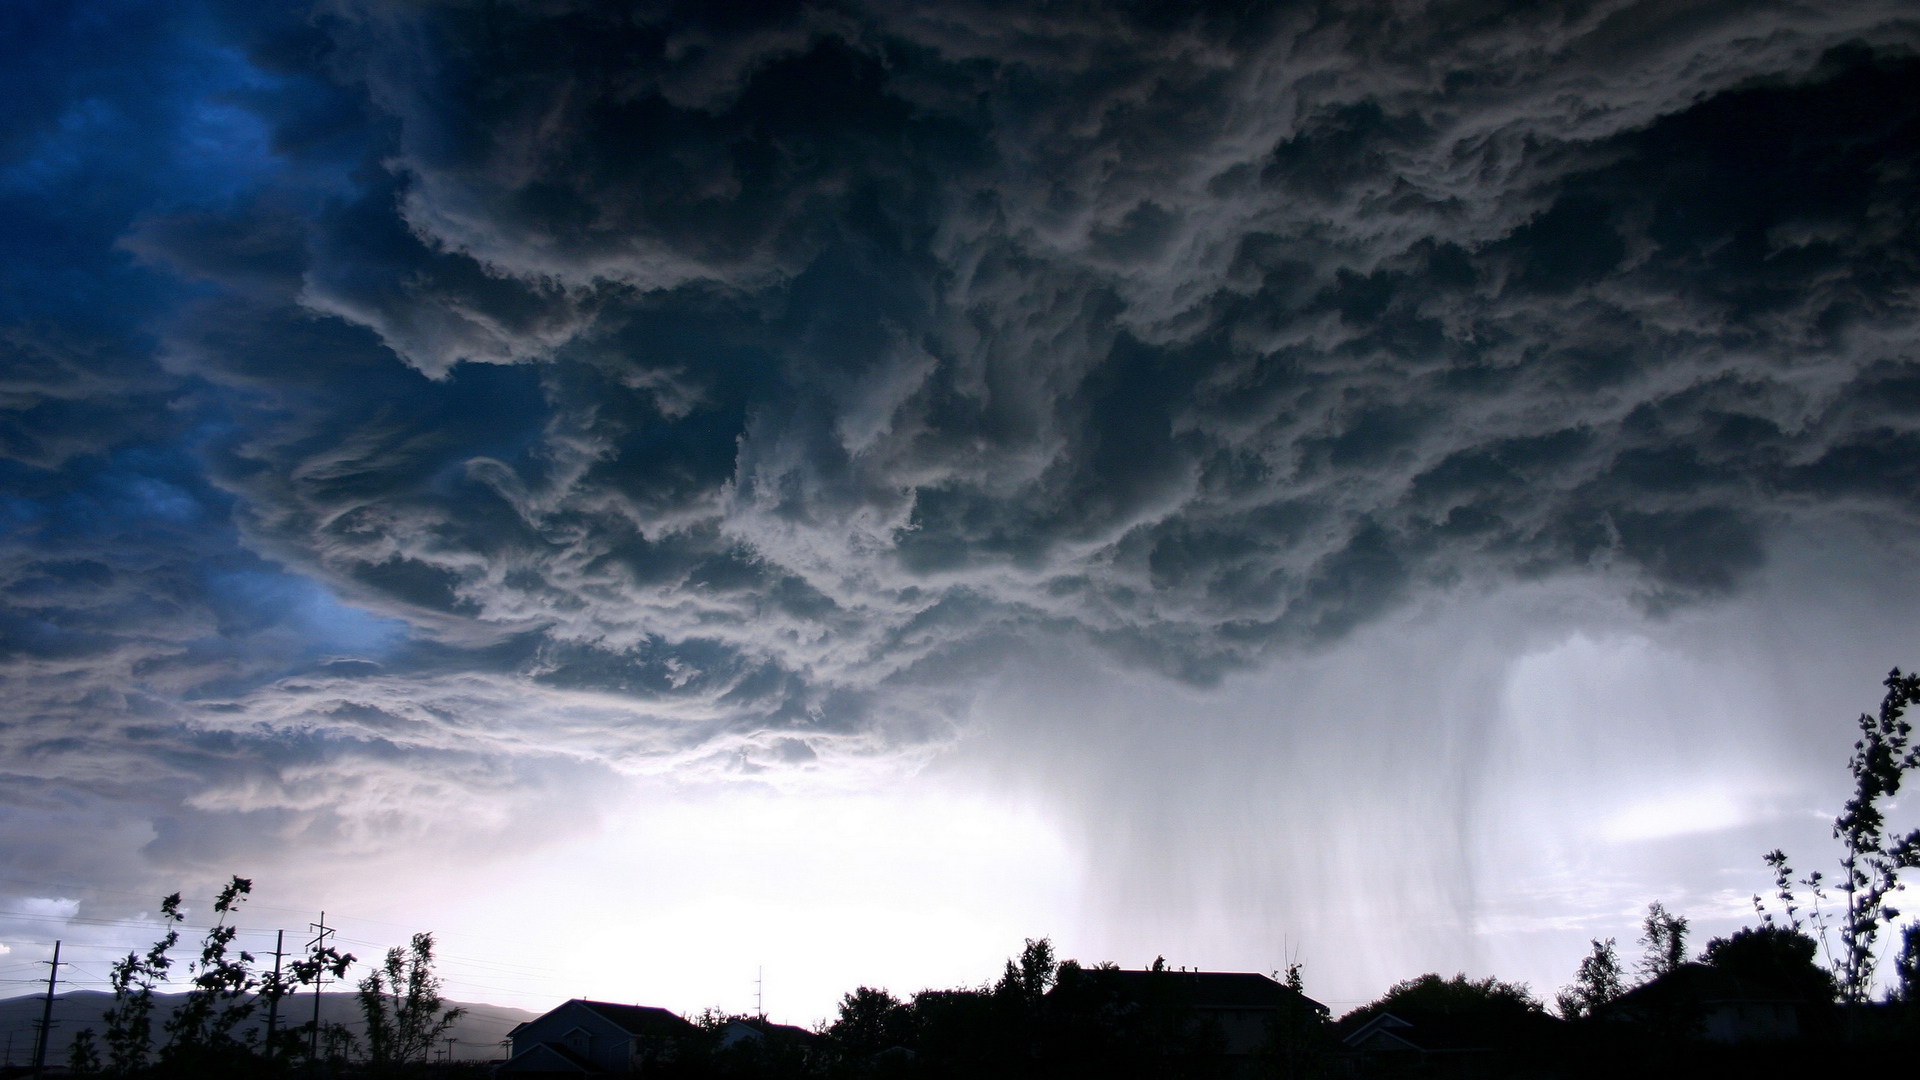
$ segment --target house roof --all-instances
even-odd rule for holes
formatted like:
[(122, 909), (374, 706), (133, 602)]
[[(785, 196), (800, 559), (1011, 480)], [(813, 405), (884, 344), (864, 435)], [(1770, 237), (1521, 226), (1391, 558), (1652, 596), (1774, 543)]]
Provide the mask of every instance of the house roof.
[(798, 1026), (776, 1023), (761, 1017), (734, 1017), (729, 1022), (730, 1026), (736, 1024), (766, 1035), (775, 1035), (804, 1041), (808, 1041), (814, 1038), (814, 1032)]
[(811, 1042), (816, 1037), (813, 1032), (796, 1026), (774, 1023), (763, 1018), (751, 1017), (734, 1017), (729, 1019), (722, 1033), (720, 1044), (724, 1049), (745, 1041), (761, 1042), (769, 1038), (791, 1044), (803, 1044)]
[(694, 1025), (664, 1008), (620, 1004), (579, 999), (575, 999), (567, 1004), (581, 1006), (617, 1026), (629, 1034), (639, 1034), (664, 1028), (674, 1031), (690, 1030)]
[(1129, 996), (1138, 997), (1170, 991), (1178, 993), (1184, 1003), (1201, 1010), (1259, 1010), (1278, 1009), (1291, 1002), (1303, 1000), (1324, 1016), (1328, 1011), (1325, 1006), (1263, 974), (1244, 972), (1123, 970), (1107, 972)]
[(1602, 1014), (1629, 1015), (1670, 1002), (1685, 1001), (1706, 1005), (1725, 1003), (1748, 1003), (1805, 1004), (1805, 999), (1777, 987), (1758, 984), (1737, 977), (1711, 965), (1689, 962), (1647, 983), (1633, 989), (1602, 1008)]

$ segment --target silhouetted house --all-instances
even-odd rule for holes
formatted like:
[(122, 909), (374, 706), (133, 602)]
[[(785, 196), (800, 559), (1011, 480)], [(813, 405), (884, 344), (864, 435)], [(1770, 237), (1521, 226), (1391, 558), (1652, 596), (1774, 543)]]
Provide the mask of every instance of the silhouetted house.
[(644, 1074), (650, 1066), (672, 1059), (683, 1040), (697, 1031), (692, 1024), (665, 1009), (574, 999), (510, 1031), (511, 1057), (496, 1070), (499, 1074), (517, 1076), (591, 1076)]
[(797, 1026), (774, 1023), (762, 1017), (732, 1017), (721, 1030), (718, 1045), (723, 1050), (747, 1044), (773, 1045), (780, 1044), (803, 1047), (811, 1044), (817, 1038), (813, 1032)]
[(1744, 980), (1710, 965), (1689, 962), (1603, 1006), (1598, 1015), (1602, 1021), (1633, 1024), (1685, 1038), (1695, 1038), (1725, 1044), (1789, 1040), (1801, 1035), (1804, 1016), (1811, 1003), (1782, 989)]
[(1363, 1060), (1398, 1061), (1425, 1066), (1457, 1065), (1464, 1066), (1537, 1050), (1550, 1039), (1562, 1022), (1543, 1014), (1474, 1010), (1448, 1011), (1403, 1009), (1379, 1012), (1341, 1034), (1341, 1042), (1352, 1056)]
[(1102, 973), (1116, 980), (1125, 996), (1136, 1001), (1163, 1001), (1191, 1011), (1199, 1021), (1215, 1023), (1224, 1038), (1225, 1053), (1231, 1057), (1246, 1057), (1267, 1046), (1275, 1021), (1284, 1010), (1308, 1010), (1316, 1019), (1325, 1020), (1329, 1011), (1326, 1006), (1260, 973), (1179, 971), (1121, 970)]

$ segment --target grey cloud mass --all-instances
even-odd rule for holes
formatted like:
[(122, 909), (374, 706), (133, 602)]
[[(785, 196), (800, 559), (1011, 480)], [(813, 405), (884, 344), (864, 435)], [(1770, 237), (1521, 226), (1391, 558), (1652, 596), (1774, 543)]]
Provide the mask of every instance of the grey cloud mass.
[(12, 718), (0, 734), (10, 773), (141, 803), (158, 815), (256, 815), (348, 845), (434, 807), (544, 798), (610, 770), (790, 774), (828, 762), (925, 755), (952, 738), (979, 677), (1025, 641), (1063, 638), (1194, 684), (1330, 643), (1425, 594), (1587, 573), (1656, 614), (1729, 597), (1765, 562), (1774, 530), (1839, 516), (1910, 529), (1920, 466), (1920, 59), (1908, 4), (1560, 3), (1223, 5), (338, 3), (303, 12), (211, 5), (206, 19), (253, 72), (220, 98), (264, 149), (247, 180), (138, 204), (113, 227), (115, 257), (173, 290), (97, 344), (39, 316), (7, 329), (3, 448), (19, 523), (1, 552)]

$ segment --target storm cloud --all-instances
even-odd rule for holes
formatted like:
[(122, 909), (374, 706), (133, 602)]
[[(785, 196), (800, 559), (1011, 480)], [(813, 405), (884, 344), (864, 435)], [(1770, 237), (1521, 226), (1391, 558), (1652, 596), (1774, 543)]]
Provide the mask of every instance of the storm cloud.
[(1655, 615), (1737, 596), (1782, 528), (1841, 518), (1900, 534), (1919, 511), (1920, 63), (1908, 6), (1665, 3), (1220, 5), (341, 3), (208, 4), (184, 13), (47, 5), (6, 37), (53, 69), (3, 135), (9, 289), (1, 418), (6, 769), (45, 790), (85, 790), (158, 817), (271, 815), (277, 829), (345, 844), (431, 827), (458, 806), (550, 798), (587, 777), (653, 771), (783, 778), (834, 764), (923, 759), (954, 738), (981, 676), (1033, 641), (1063, 642), (1196, 686), (1335, 643), (1423, 596), (1586, 574)]

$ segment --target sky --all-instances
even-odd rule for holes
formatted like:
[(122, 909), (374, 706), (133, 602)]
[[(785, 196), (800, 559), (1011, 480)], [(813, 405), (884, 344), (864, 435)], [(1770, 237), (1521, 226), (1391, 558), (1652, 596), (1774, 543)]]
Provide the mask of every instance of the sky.
[(849, 988), (977, 985), (1034, 936), (1081, 960), (1272, 972), (1293, 961), (1336, 1014), (1421, 971), (1500, 975), (1551, 999), (1596, 936), (1632, 944), (1649, 901), (1690, 916), (1698, 944), (1751, 920), (1771, 848), (1828, 872), (1853, 723), (1890, 667), (1920, 665), (1920, 21), (1906, 2), (748, 3), (21, 0), (0, 11), (0, 549), (0, 994), (29, 993), (56, 938), (76, 986), (102, 986), (114, 951), (151, 939), (158, 896), (182, 890), (193, 923), (229, 874), (254, 880), (243, 941), (301, 937), (321, 912), (362, 957), (434, 930), (452, 997), (539, 1009), (575, 996), (820, 1021)]

